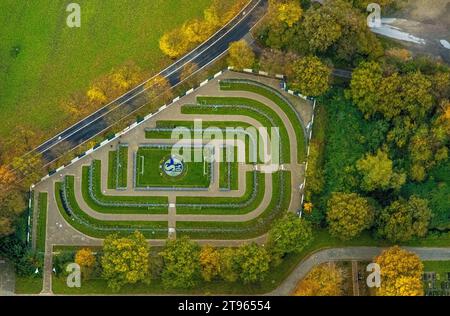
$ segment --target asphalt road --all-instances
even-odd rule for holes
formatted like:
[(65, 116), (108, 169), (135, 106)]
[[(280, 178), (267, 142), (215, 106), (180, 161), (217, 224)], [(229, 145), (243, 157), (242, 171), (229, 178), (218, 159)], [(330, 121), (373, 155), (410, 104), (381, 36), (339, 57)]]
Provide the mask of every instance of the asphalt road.
[[(72, 149), (103, 131), (116, 122), (149, 102), (144, 89), (145, 82), (124, 95), (115, 100), (42, 144), (29, 154), (42, 154), (43, 158), (48, 162), (52, 161), (71, 149)], [(169, 66), (160, 73), (163, 76), (174, 86), (180, 83), (180, 76), (183, 66), (191, 62), (197, 64), (199, 69), (206, 66), (226, 52), (231, 42), (239, 40), (244, 37), (255, 24), (262, 18), (266, 11), (268, 0), (252, 0), (242, 13), (234, 19), (205, 42), (186, 55)]]

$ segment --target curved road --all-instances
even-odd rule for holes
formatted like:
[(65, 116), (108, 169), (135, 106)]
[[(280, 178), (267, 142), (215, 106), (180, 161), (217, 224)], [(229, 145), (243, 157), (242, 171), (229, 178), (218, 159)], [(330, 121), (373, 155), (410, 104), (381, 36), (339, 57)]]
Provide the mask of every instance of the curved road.
[[(124, 117), (148, 103), (144, 86), (151, 78), (95, 112), (42, 144), (29, 153), (42, 154), (45, 160), (49, 162), (57, 158), (63, 153), (72, 149), (96, 135), (112, 125), (110, 122), (115, 122), (119, 120), (118, 116)], [(173, 87), (180, 83), (180, 76), (183, 66), (191, 62), (196, 64), (200, 70), (214, 61), (227, 51), (230, 43), (239, 40), (245, 36), (251, 29), (264, 15), (266, 11), (268, 0), (251, 0), (249, 4), (233, 19), (205, 42), (183, 57), (159, 73), (168, 79)]]
[[(344, 248), (334, 248), (321, 250), (314, 253), (303, 259), (284, 281), (276, 289), (266, 295), (277, 296), (281, 296), (290, 295), (295, 289), (299, 280), (303, 279), (314, 266), (327, 262), (334, 261), (350, 261), (354, 260), (363, 261), (370, 261), (381, 253), (385, 248), (377, 247), (348, 247)], [(415, 247), (401, 247), (407, 250), (415, 253), (419, 256), (421, 260), (435, 261), (450, 260), (450, 248), (437, 248)]]

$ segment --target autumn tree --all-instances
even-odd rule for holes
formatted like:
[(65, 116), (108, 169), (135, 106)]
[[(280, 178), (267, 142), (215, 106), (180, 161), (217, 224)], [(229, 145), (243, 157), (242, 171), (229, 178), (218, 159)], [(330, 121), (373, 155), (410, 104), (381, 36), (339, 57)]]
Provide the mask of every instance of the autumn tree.
[(321, 167), (320, 155), (321, 145), (316, 139), (312, 139), (310, 143), (310, 150), (308, 158), (308, 168), (306, 172), (306, 186), (305, 197), (307, 200), (311, 200), (313, 194), (317, 194), (321, 193), (324, 187), (325, 183), (324, 173)]
[(364, 62), (353, 72), (349, 95), (358, 107), (364, 114), (367, 119), (377, 113), (381, 114), (388, 120), (393, 120), (401, 115), (410, 117), (413, 119), (422, 119), (431, 111), (433, 104), (433, 99), (431, 93), (431, 81), (425, 76), (419, 72), (408, 73), (403, 76), (396, 72), (384, 77), (382, 66), (375, 62)]
[(150, 102), (156, 102), (156, 98), (161, 98), (165, 102), (171, 99), (173, 95), (170, 82), (164, 77), (161, 75), (157, 75), (146, 83), (144, 88), (147, 92), (147, 96)]
[(183, 68), (180, 75), (180, 81), (183, 81), (187, 79), (192, 75), (198, 70), (198, 67), (196, 63), (192, 62), (188, 63), (187, 63)]
[(357, 237), (365, 229), (370, 228), (374, 220), (375, 210), (368, 200), (355, 193), (333, 193), (327, 204), (327, 221), (329, 226), (329, 230), (332, 235), (343, 240), (348, 240)]
[(15, 230), (14, 228), (12, 219), (8, 217), (0, 216), (0, 237), (8, 236), (8, 235), (12, 234)]
[(326, 263), (315, 267), (309, 272), (305, 279), (301, 280), (297, 286), (296, 290), (294, 292), (294, 296), (338, 296), (342, 295), (343, 279), (344, 281), (342, 270), (333, 263)]
[(213, 0), (211, 4), (208, 8), (204, 10), (204, 18), (206, 22), (214, 28), (218, 28), (218, 27), (223, 25), (233, 18), (234, 16), (238, 14), (241, 9), (247, 2), (246, 0), (237, 0), (239, 1), (231, 0)]
[(213, 279), (220, 274), (221, 262), (220, 263), (221, 256), (219, 250), (209, 245), (204, 245), (200, 252), (199, 257), (201, 269), (201, 273), (204, 280), (209, 282)]
[(134, 62), (130, 61), (118, 68), (113, 70), (110, 75), (112, 83), (115, 87), (116, 91), (119, 93), (123, 93), (136, 86), (142, 81), (142, 70)]
[(330, 83), (331, 69), (326, 65), (318, 58), (314, 56), (309, 56), (302, 58), (298, 59), (294, 64), (293, 68), (294, 76), (291, 81), (292, 81), (292, 88), (299, 90), (302, 94), (310, 96), (318, 96), (324, 94), (329, 88)]
[(377, 104), (379, 99), (379, 95), (378, 91), (383, 77), (383, 70), (379, 63), (373, 62), (363, 62), (353, 71), (350, 86), (350, 90), (348, 91), (348, 95), (366, 117), (366, 119), (374, 115), (377, 111)]
[(180, 57), (186, 53), (189, 48), (190, 44), (188, 39), (183, 32), (179, 29), (175, 29), (165, 33), (161, 38), (159, 42), (159, 46), (162, 52), (166, 55), (173, 59)]
[(14, 168), (15, 172), (22, 180), (21, 184), (23, 188), (28, 188), (32, 184), (36, 182), (41, 178), (43, 171), (43, 160), (41, 154), (30, 154), (30, 155), (18, 157), (14, 157), (12, 160), (12, 168)]
[(393, 202), (381, 211), (377, 219), (378, 235), (393, 242), (404, 242), (416, 237), (424, 237), (427, 233), (432, 214), (430, 209), (429, 209), (427, 200), (419, 198), (413, 195), (407, 200), (401, 198), (398, 200)]
[(253, 283), (264, 280), (269, 270), (270, 257), (269, 254), (265, 248), (254, 243), (241, 246), (237, 251), (236, 256), (236, 262), (238, 269), (239, 273), (239, 277), (243, 282), (244, 284)]
[(297, 55), (291, 52), (284, 52), (279, 50), (273, 49), (265, 49), (262, 53), (260, 60), (260, 65), (263, 70), (271, 74), (281, 74), (286, 76), (290, 78), (294, 76), (292, 64), (298, 59)]
[(362, 188), (367, 191), (394, 189), (399, 189), (405, 182), (406, 178), (405, 174), (397, 173), (393, 171), (393, 163), (385, 151), (379, 149), (375, 155), (369, 153), (356, 162), (356, 167), (362, 177)]
[(306, 12), (304, 16), (304, 20), (302, 24), (306, 38), (308, 39), (309, 45), (312, 52), (324, 52), (332, 45), (337, 42), (342, 35), (342, 27), (338, 16), (336, 16), (335, 8), (331, 5), (326, 4), (318, 9), (311, 9)]
[(163, 251), (160, 254), (163, 259), (163, 269), (161, 275), (164, 288), (191, 288), (197, 284), (201, 271), (199, 257), (199, 248), (197, 244), (185, 237), (178, 239), (168, 239)]
[(84, 276), (84, 277), (88, 278), (92, 272), (94, 268), (96, 261), (95, 255), (94, 254), (90, 248), (83, 248), (79, 250), (78, 250), (75, 255), (75, 262), (79, 265)]
[(185, 23), (182, 27), (180, 32), (182, 32), (184, 36), (188, 39), (189, 43), (197, 44), (202, 42), (206, 40), (211, 34), (213, 29), (211, 25), (204, 20), (195, 19)]
[(241, 41), (234, 42), (230, 44), (229, 49), (228, 65), (241, 70), (245, 68), (252, 68), (255, 61), (255, 55), (253, 51), (250, 47), (245, 40), (239, 40)]
[(327, 1), (321, 6), (317, 8), (311, 7), (304, 15), (304, 19), (302, 25), (303, 33), (309, 45), (308, 50), (311, 53), (325, 53), (332, 49), (337, 58), (350, 62), (364, 58), (374, 59), (383, 56), (383, 49), (380, 43), (374, 34), (373, 35), (367, 25), (366, 16), (346, 1), (342, 0), (335, 0), (333, 1)]
[(284, 24), (288, 27), (292, 27), (294, 23), (298, 22), (300, 20), (303, 11), (300, 5), (299, 1), (293, 0), (271, 0), (269, 3), (268, 17), (270, 26), (276, 26), (280, 24)]
[(233, 248), (224, 248), (220, 250), (220, 275), (222, 279), (228, 282), (234, 282), (238, 279), (239, 275), (239, 266), (237, 262), (237, 250)]
[(384, 296), (421, 296), (424, 294), (422, 281), (421, 280), (423, 272), (423, 265), (419, 258), (416, 254), (407, 251), (397, 246), (395, 246), (385, 250), (374, 260), (381, 267), (381, 287), (377, 291), (377, 295)]
[(274, 258), (281, 258), (285, 255), (291, 253), (299, 253), (313, 240), (311, 224), (305, 220), (300, 218), (292, 213), (288, 213), (286, 216), (276, 222), (269, 232), (268, 242), (269, 248)]
[(142, 233), (137, 231), (127, 237), (120, 237), (116, 234), (107, 236), (104, 241), (103, 248), (103, 255), (101, 259), (101, 263), (103, 271), (103, 276), (107, 281), (109, 287), (115, 291), (119, 291), (124, 284), (134, 284), (140, 281), (149, 282), (149, 246), (145, 238)]
[(412, 180), (417, 181), (422, 181), (425, 179), (427, 171), (436, 165), (448, 159), (448, 148), (447, 144), (450, 138), (450, 134), (447, 129), (448, 129), (448, 123), (438, 118), (437, 120), (433, 120), (431, 128), (427, 124), (423, 124), (416, 129), (410, 139), (408, 147), (409, 156), (411, 163), (410, 171), (409, 173)]
[(90, 87), (86, 94), (90, 103), (91, 102), (96, 106), (104, 104), (110, 99), (113, 93), (113, 86), (111, 83), (111, 79), (109, 75), (105, 75), (98, 78), (94, 82)]

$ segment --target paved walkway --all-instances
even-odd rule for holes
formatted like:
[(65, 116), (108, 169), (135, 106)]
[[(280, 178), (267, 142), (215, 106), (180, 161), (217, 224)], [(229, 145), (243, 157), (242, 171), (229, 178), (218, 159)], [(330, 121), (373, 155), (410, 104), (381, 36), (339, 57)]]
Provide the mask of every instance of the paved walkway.
[[(384, 248), (376, 247), (349, 247), (345, 248), (334, 248), (321, 250), (314, 253), (302, 260), (286, 279), (282, 282), (280, 286), (266, 295), (281, 296), (290, 295), (295, 289), (299, 281), (300, 280), (306, 277), (307, 273), (315, 266), (324, 263), (332, 261), (370, 261), (380, 254)], [(421, 260), (436, 261), (450, 260), (450, 248), (432, 248), (410, 247), (401, 247), (407, 250), (415, 253), (419, 256)]]

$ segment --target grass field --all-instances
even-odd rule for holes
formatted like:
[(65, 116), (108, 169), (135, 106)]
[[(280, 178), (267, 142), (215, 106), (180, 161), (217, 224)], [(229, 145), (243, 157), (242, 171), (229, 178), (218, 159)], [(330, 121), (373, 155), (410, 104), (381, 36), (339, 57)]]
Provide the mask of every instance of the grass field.
[(36, 250), (39, 252), (43, 252), (45, 251), (46, 229), (47, 215), (48, 197), (48, 193), (46, 192), (39, 192), (38, 199), (38, 219), (37, 228), (38, 226), (36, 237), (37, 237), (36, 244)]
[[(70, 28), (66, 26), (66, 10), (67, 1), (57, 0), (25, 1), (4, 0), (0, 2), (0, 11), (4, 13), (0, 22), (0, 102), (1, 106), (0, 119), (3, 123), (0, 128), (0, 137), (7, 137), (16, 124), (23, 124), (31, 128), (43, 130), (46, 135), (52, 134), (65, 127), (69, 118), (58, 106), (59, 100), (65, 99), (72, 93), (85, 90), (94, 79), (129, 61), (133, 61), (147, 73), (153, 73), (170, 63), (169, 59), (163, 56), (158, 47), (158, 40), (164, 32), (179, 26), (189, 19), (202, 16), (204, 10), (212, 0), (151, 0), (135, 1), (131, 0), (115, 1), (111, 0), (95, 1), (82, 0), (76, 1), (81, 7), (81, 28)], [(12, 53), (16, 46), (19, 50), (17, 56)]]
[[(183, 162), (184, 168), (182, 174), (176, 177), (172, 177), (168, 175), (162, 170), (162, 166), (165, 161), (170, 158), (172, 152), (171, 148), (164, 148), (142, 147), (136, 153), (137, 168), (136, 173), (136, 187), (184, 187), (191, 188), (193, 187), (206, 188), (210, 185), (211, 179), (211, 163), (197, 162), (192, 161), (188, 162)], [(199, 148), (192, 149), (192, 158), (194, 158), (195, 152), (198, 151), (202, 152), (203, 150)]]
[(122, 189), (127, 187), (127, 177), (128, 155), (128, 145), (119, 145), (117, 150), (109, 152), (108, 159), (108, 189), (118, 189), (122, 188)]

